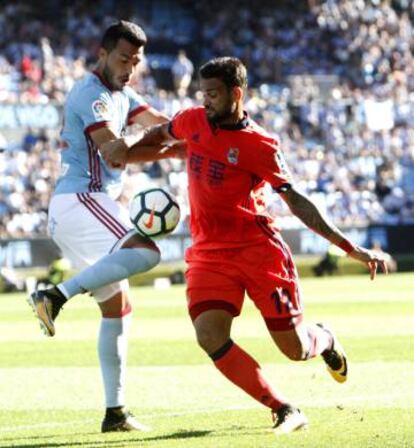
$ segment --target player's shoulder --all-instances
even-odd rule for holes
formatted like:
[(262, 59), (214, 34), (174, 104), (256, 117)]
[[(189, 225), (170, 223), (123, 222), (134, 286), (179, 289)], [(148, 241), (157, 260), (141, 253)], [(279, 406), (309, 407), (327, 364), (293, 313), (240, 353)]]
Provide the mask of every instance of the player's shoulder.
[(137, 98), (141, 100), (142, 101), (144, 101), (144, 99), (141, 94), (140, 94), (130, 86), (124, 86), (122, 90), (122, 94), (129, 98), (137, 99)]
[(179, 110), (171, 119), (169, 125), (169, 133), (177, 139), (179, 135), (182, 138), (186, 138), (184, 137), (195, 130), (193, 129), (199, 129), (202, 125), (205, 118), (204, 108), (199, 106), (192, 106), (187, 108)]
[(202, 106), (192, 106), (183, 109), (177, 112), (174, 117), (182, 117), (180, 118), (189, 117), (193, 117), (191, 118), (199, 117), (203, 117), (205, 114), (204, 107)]
[(273, 133), (269, 133), (268, 131), (251, 119), (249, 119), (249, 126), (248, 128), (250, 136), (253, 139), (258, 143), (262, 144), (265, 147), (273, 147), (277, 148), (280, 144), (280, 140), (278, 136)]
[(66, 100), (66, 109), (77, 111), (83, 111), (89, 107), (92, 107), (92, 110), (99, 109), (110, 109), (112, 104), (110, 92), (102, 85), (97, 77), (91, 73), (89, 73), (75, 83), (72, 89), (69, 93)]
[(71, 91), (71, 96), (81, 96), (84, 100), (96, 98), (98, 96), (103, 98), (106, 97), (110, 98), (110, 94), (95, 75), (91, 73), (87, 73), (84, 77), (76, 81)]

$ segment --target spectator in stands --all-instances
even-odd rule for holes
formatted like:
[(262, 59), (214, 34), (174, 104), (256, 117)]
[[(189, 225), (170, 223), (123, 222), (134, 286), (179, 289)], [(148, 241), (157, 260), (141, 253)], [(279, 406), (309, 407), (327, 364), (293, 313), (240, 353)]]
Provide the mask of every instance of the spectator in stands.
[(194, 66), (190, 59), (186, 56), (186, 52), (183, 50), (179, 50), (177, 57), (171, 68), (175, 90), (179, 97), (183, 97), (187, 95), (188, 89), (191, 83), (192, 76), (194, 71)]
[[(159, 17), (145, 17), (152, 41), (169, 50), (172, 57), (181, 46), (176, 42), (193, 43), (194, 62), (225, 54), (240, 56), (249, 67), (251, 88), (247, 106), (250, 115), (270, 132), (281, 136), (287, 160), (304, 191), (324, 207), (338, 225), (380, 223), (413, 223), (414, 219), (414, 62), (411, 50), (414, 44), (413, 22), (414, 6), (412, 2), (397, 0), (390, 2), (340, 0), (304, 2), (281, 0), (275, 9), (270, 1), (258, 2), (253, 10), (242, 0), (225, 4), (219, 0), (204, 0), (185, 6), (194, 26), (187, 28), (166, 13), (160, 34)], [(98, 1), (104, 11), (98, 21), (81, 0), (75, 0), (62, 11), (60, 7), (52, 26), (48, 16), (34, 16), (28, 3), (20, 0), (0, 5), (0, 45), (3, 50), (0, 59), (0, 102), (61, 103), (74, 82), (83, 76), (97, 49), (100, 23), (105, 26), (116, 9), (114, 0)], [(0, 189), (7, 201), (7, 211), (2, 213), (2, 225), (8, 235), (21, 235), (28, 231), (38, 234), (44, 232), (44, 211), (40, 210), (35, 185), (47, 183), (49, 195), (58, 168), (47, 167), (50, 176), (37, 182), (36, 161), (23, 157), (19, 147), (3, 158), (12, 168), (0, 168), (8, 176), (0, 181)], [(147, 71), (138, 89), (149, 96), (148, 101), (168, 116), (197, 102), (197, 96), (178, 96), (165, 90), (149, 62)], [(367, 105), (371, 100), (376, 110), (387, 99), (393, 124), (391, 128), (371, 129), (372, 113)], [(181, 177), (182, 163), (160, 162), (163, 173), (158, 182), (186, 182)], [(15, 160), (34, 172), (23, 184), (12, 176), (16, 173)], [(50, 136), (52, 148), (40, 143), (41, 152), (55, 164), (58, 158), (54, 139)], [(24, 217), (28, 207), (21, 204), (24, 195), (32, 206), (29, 222)], [(281, 218), (281, 226), (298, 225), (289, 217)], [(174, 11), (183, 6), (178, 1), (171, 3)], [(383, 171), (391, 159), (392, 167)], [(274, 208), (282, 207), (276, 201)]]

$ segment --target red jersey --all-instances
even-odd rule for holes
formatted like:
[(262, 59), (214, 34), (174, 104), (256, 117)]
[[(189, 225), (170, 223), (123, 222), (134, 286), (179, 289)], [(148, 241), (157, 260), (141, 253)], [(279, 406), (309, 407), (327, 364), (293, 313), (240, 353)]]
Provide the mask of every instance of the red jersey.
[(279, 143), (245, 115), (245, 119), (236, 125), (228, 125), (215, 128), (208, 122), (204, 107), (195, 107), (179, 112), (170, 122), (170, 132), (173, 137), (187, 142), (187, 166), (189, 186), (190, 216), (190, 229), (193, 240), (193, 247), (200, 249), (212, 249), (240, 247), (256, 243), (272, 237), (275, 230), (274, 222), (266, 212), (263, 197), (263, 187), (265, 182), (270, 183), (273, 188), (280, 191), (291, 183), (290, 175), (284, 165)]

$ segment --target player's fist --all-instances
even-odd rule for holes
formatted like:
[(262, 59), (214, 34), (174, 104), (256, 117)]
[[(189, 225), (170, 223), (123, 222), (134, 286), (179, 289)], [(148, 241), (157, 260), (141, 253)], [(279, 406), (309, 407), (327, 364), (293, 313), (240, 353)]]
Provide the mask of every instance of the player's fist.
[(185, 159), (187, 156), (187, 146), (186, 142), (182, 141), (175, 143), (167, 146), (165, 150), (164, 149), (164, 154), (168, 154), (168, 157), (172, 157), (180, 159)]
[(99, 149), (102, 156), (105, 161), (110, 167), (115, 168), (121, 169), (125, 168), (126, 163), (127, 159), (127, 154), (129, 147), (126, 142), (123, 138), (113, 140), (109, 141), (102, 144)]

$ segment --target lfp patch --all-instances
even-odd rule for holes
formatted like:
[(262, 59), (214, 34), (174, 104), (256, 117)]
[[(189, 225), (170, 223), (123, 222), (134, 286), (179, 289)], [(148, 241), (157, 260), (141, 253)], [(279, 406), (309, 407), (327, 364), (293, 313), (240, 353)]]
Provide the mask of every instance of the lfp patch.
[(97, 100), (92, 103), (92, 109), (95, 119), (99, 121), (104, 120), (109, 120), (110, 118), (110, 112), (107, 104), (101, 100)]

